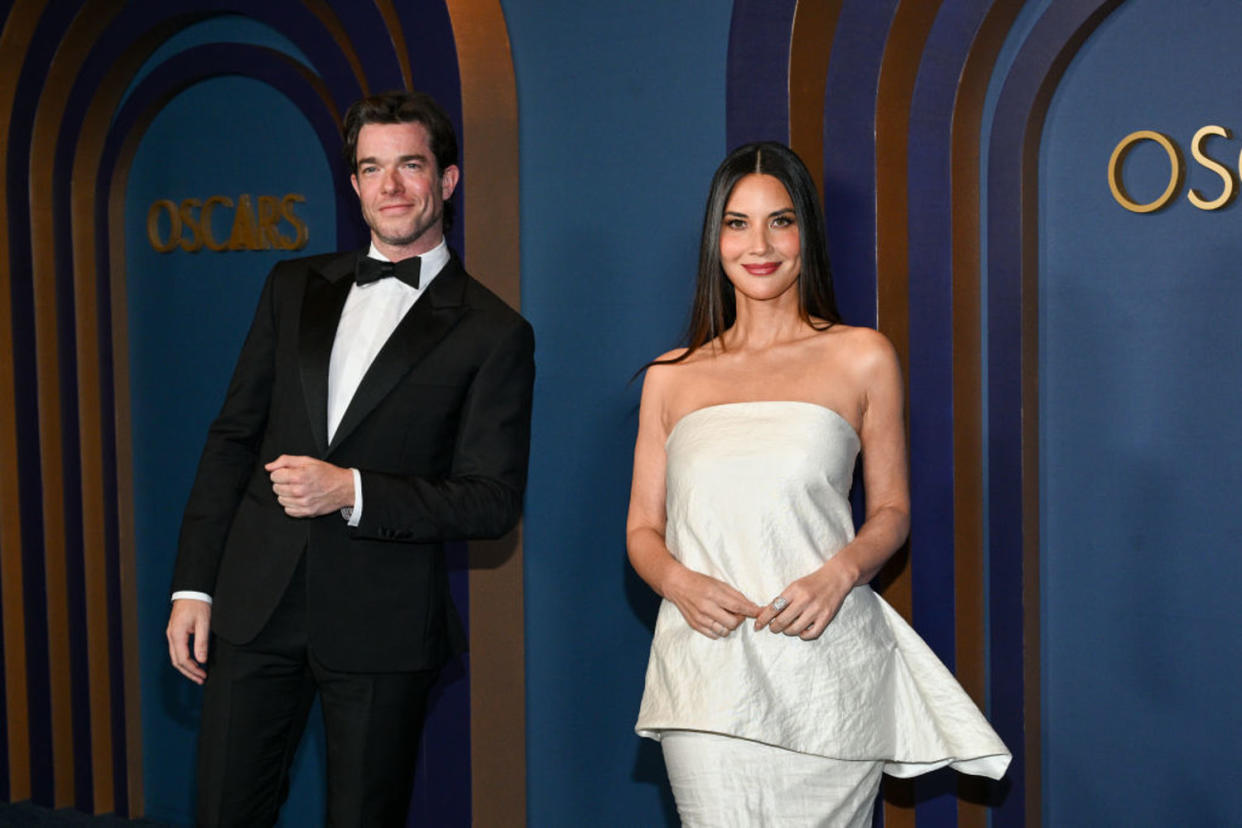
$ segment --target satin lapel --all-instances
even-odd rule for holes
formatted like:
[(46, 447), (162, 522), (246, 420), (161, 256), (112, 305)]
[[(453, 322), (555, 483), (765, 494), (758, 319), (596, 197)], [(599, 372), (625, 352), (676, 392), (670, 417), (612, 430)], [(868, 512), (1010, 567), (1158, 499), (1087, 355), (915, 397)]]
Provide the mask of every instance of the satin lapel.
[(336, 431), (328, 452), (334, 450), (396, 386), (426, 354), (444, 338), (465, 313), (462, 298), (466, 276), (455, 256), (445, 267), (402, 320), (377, 355), (359, 385)]
[(353, 283), (352, 274), (356, 254), (350, 253), (332, 261), (319, 272), (309, 274), (302, 305), (299, 333), (299, 363), (307, 413), (321, 458), (327, 454), (327, 411), (329, 362), (342, 309)]

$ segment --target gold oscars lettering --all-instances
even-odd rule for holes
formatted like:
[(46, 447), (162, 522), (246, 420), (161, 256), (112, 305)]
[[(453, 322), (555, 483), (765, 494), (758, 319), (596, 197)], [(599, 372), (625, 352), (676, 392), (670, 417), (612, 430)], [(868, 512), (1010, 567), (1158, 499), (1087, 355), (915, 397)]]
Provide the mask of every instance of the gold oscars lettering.
[[(1169, 204), (1180, 189), (1185, 177), (1185, 164), (1180, 148), (1168, 135), (1151, 130), (1138, 130), (1124, 137), (1114, 148), (1108, 164), (1108, 183), (1114, 199), (1125, 209), (1138, 213), (1149, 213), (1157, 211)], [(1126, 155), (1142, 141), (1154, 142), (1163, 149), (1168, 159), (1170, 172), (1168, 182), (1163, 192), (1154, 200), (1144, 203), (1137, 202), (1128, 194), (1122, 179), (1122, 169)], [(1228, 139), (1233, 136), (1227, 128), (1215, 125), (1207, 125), (1199, 129), (1192, 138), (1190, 145), (1195, 162), (1219, 176), (1222, 182), (1222, 188), (1219, 194), (1211, 198), (1192, 187), (1187, 193), (1187, 200), (1198, 209), (1208, 211), (1220, 209), (1230, 203), (1237, 193), (1238, 175), (1242, 173), (1242, 154), (1237, 161), (1238, 172), (1208, 155), (1204, 148), (1208, 138), (1214, 136)]]
[[(215, 252), (232, 251), (297, 250), (305, 246), (310, 238), (307, 224), (294, 212), (294, 205), (305, 202), (305, 196), (290, 192), (282, 197), (260, 195), (254, 200), (250, 194), (241, 194), (235, 199), (221, 195), (212, 195), (206, 199), (186, 198), (178, 204), (168, 199), (160, 199), (151, 204), (147, 216), (147, 235), (152, 248), (161, 253), (168, 253), (178, 249), (188, 252), (198, 252), (204, 248)], [(215, 234), (230, 210), (232, 214), (227, 237)]]

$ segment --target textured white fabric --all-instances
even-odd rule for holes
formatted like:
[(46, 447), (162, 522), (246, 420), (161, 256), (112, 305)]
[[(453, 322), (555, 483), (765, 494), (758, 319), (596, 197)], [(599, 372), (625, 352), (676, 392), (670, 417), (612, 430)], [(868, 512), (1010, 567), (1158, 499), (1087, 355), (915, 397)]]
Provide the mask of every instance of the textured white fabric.
[[(753, 628), (747, 622), (724, 638), (712, 640), (692, 630), (670, 601), (660, 606), (636, 732), (658, 740), (665, 729), (684, 729), (731, 735), (818, 756), (848, 760), (879, 760), (891, 776), (914, 776), (948, 764), (963, 772), (1001, 778), (1011, 755), (960, 685), (904, 620), (867, 585), (853, 589), (824, 633), (813, 642)], [(672, 554), (689, 567), (730, 583), (760, 605), (769, 603), (790, 582), (814, 570), (854, 537), (848, 496), (860, 440), (847, 422), (828, 408), (804, 402), (770, 401), (718, 404), (688, 414), (676, 424), (667, 441), (666, 543)]]
[(683, 828), (870, 828), (883, 765), (877, 761), (846, 761), (799, 753), (742, 739), (692, 731), (666, 731), (661, 739), (665, 763)]

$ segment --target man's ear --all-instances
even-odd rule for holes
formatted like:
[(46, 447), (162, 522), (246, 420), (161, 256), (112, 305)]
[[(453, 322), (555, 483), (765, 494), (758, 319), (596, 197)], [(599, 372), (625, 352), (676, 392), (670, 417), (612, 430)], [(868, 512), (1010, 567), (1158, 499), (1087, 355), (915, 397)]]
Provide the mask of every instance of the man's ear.
[(350, 180), (351, 184), (356, 194), (360, 196), (360, 192), (357, 178), (357, 174), (350, 174)]
[(460, 169), (455, 165), (450, 165), (444, 169), (441, 175), (441, 180), (442, 200), (447, 201), (452, 195), (458, 183), (460, 175)]

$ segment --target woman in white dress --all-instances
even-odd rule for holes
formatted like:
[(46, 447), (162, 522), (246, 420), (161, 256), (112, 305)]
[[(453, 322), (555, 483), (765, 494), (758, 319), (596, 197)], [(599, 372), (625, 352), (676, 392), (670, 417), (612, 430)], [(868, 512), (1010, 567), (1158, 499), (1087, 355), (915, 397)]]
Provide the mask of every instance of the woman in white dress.
[[(836, 314), (821, 209), (810, 174), (795, 154), (783, 145), (767, 142), (741, 147), (724, 160), (712, 181), (702, 233), (698, 278), (687, 347), (666, 353), (649, 365), (643, 388), (627, 533), (628, 554), (637, 573), (662, 597), (637, 731), (660, 741), (683, 825), (869, 826), (881, 772), (907, 777), (949, 764), (964, 772), (1001, 777), (1010, 755), (964, 691), (914, 632), (867, 584), (908, 535), (909, 519), (902, 380), (895, 351), (885, 337), (871, 329), (843, 325)], [(867, 519), (855, 535), (848, 498), (855, 460), (861, 452)]]

